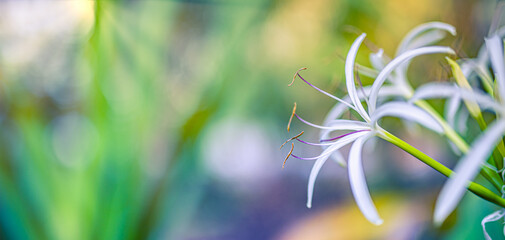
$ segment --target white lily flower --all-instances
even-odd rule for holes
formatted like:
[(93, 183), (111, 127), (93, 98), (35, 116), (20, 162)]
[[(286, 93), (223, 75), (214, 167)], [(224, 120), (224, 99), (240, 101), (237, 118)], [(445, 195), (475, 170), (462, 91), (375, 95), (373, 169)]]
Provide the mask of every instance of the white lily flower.
[[(348, 159), (349, 164), (348, 168), (351, 187), (354, 197), (360, 209), (366, 218), (372, 223), (378, 225), (382, 223), (368, 191), (361, 161), (361, 151), (366, 140), (383, 131), (377, 122), (382, 118), (388, 116), (398, 117), (416, 122), (438, 133), (443, 133), (442, 126), (430, 115), (423, 110), (411, 104), (404, 102), (390, 102), (375, 108), (378, 96), (395, 95), (399, 91), (394, 88), (384, 88), (384, 92), (379, 91), (386, 78), (397, 67), (417, 56), (425, 54), (439, 53), (454, 54), (453, 50), (447, 47), (424, 47), (406, 51), (386, 65), (378, 75), (376, 81), (370, 90), (370, 99), (363, 95), (358, 93), (354, 80), (355, 59), (359, 48), (366, 35), (362, 34), (353, 43), (346, 58), (345, 71), (347, 89), (349, 97), (343, 100), (325, 92), (309, 83), (297, 71), (295, 75), (317, 90), (335, 99), (341, 103), (332, 110), (329, 115), (337, 117), (348, 108), (355, 110), (363, 121), (338, 119), (325, 121), (323, 126), (308, 122), (295, 113), (293, 113), (299, 120), (311, 126), (323, 130), (322, 138), (320, 143), (309, 143), (296, 138), (298, 141), (311, 145), (322, 146), (326, 149), (318, 156), (310, 158), (301, 157), (291, 154), (293, 157), (304, 160), (315, 160), (309, 179), (307, 207), (311, 208), (315, 180), (322, 166), (333, 153), (341, 156), (338, 150), (344, 146), (353, 142)], [(348, 130), (352, 132), (333, 138), (327, 139), (330, 133), (338, 130)], [(366, 100), (374, 103), (374, 111), (366, 111), (361, 101)]]
[[(451, 25), (440, 22), (429, 22), (420, 25), (411, 30), (402, 40), (396, 52), (396, 57), (410, 50), (423, 47), (434, 43), (444, 38), (447, 32), (452, 35), (456, 35), (456, 29)], [(395, 97), (400, 97), (408, 99), (413, 95), (413, 91), (407, 78), (406, 72), (411, 61), (411, 59), (405, 61), (399, 66), (393, 69), (392, 73), (386, 74), (390, 84), (382, 86), (377, 94), (377, 100), (383, 100)], [(384, 53), (383, 49), (379, 49), (378, 52), (370, 54), (370, 62), (374, 69), (369, 69), (358, 64), (358, 71), (364, 75), (376, 79), (380, 71), (392, 60)], [(348, 105), (340, 102), (336, 104), (333, 108), (327, 115), (324, 121), (324, 125), (335, 119), (340, 118), (345, 111), (348, 110)], [(366, 86), (358, 92), (359, 98), (364, 100), (371, 93), (371, 86)], [(340, 152), (336, 151), (330, 158), (343, 166), (346, 164)], [(331, 131), (323, 130), (320, 135), (320, 139), (326, 139)], [(348, 96), (344, 98), (345, 103), (352, 100)], [(455, 103), (459, 108), (459, 101)], [(373, 74), (374, 70), (377, 73)]]
[[(418, 89), (412, 99), (413, 102), (418, 99), (441, 98), (459, 96), (460, 98), (478, 103), (480, 107), (494, 111), (497, 116), (497, 120), (491, 125), (475, 140), (467, 154), (460, 160), (454, 170), (454, 173), (444, 185), (439, 196), (435, 207), (434, 220), (435, 224), (441, 224), (456, 207), (463, 196), (468, 186), (469, 182), (473, 180), (479, 172), (482, 166), (490, 155), (495, 147), (505, 134), (505, 99), (502, 97), (498, 101), (489, 96), (476, 90), (462, 89), (453, 85), (439, 85), (433, 86), (427, 85)], [(499, 94), (500, 96), (505, 96), (505, 66), (503, 44), (503, 39), (496, 34), (486, 39), (487, 49), (495, 75)]]

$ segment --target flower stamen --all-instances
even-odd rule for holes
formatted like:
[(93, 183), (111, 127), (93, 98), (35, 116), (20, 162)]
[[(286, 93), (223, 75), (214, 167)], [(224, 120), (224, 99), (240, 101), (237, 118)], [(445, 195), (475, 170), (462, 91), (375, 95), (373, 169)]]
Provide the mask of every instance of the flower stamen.
[(293, 110), (288, 123), (287, 128), (287, 132), (291, 131), (290, 130), (290, 125), (292, 121), (294, 115), (296, 115), (296, 102), (294, 104)]
[(366, 131), (371, 131), (367, 129), (365, 130), (360, 130), (354, 131), (344, 134), (338, 136), (330, 139), (323, 139), (319, 141), (321, 142), (327, 142), (336, 140), (355, 133)]
[(289, 155), (291, 156), (298, 159), (303, 160), (317, 160), (315, 159), (319, 158), (319, 156), (317, 157), (309, 157), (311, 158), (305, 157), (300, 157), (293, 154)]
[(308, 69), (304, 67), (305, 68), (300, 68), (295, 74), (292, 81), (288, 86), (292, 86), (297, 76), (301, 79), (307, 84), (318, 91), (328, 96), (329, 97), (334, 99), (344, 104), (350, 108), (354, 110), (356, 110), (356, 108), (350, 104), (343, 100), (326, 92), (319, 88), (313, 85), (303, 78), (299, 73), (300, 71)]
[[(293, 77), (292, 82), (289, 84), (288, 85), (289, 87), (292, 86), (298, 74), (299, 77), (299, 72), (303, 70), (304, 70), (308, 69), (305, 67), (303, 67), (298, 70), (296, 72)], [(311, 86), (312, 86), (311, 84), (306, 81), (302, 78), (302, 80), (303, 80), (308, 84)]]
[(283, 163), (282, 168), (284, 168), (286, 162), (290, 156), (293, 156), (292, 153), (294, 149), (294, 143), (292, 143), (291, 149), (287, 156), (286, 157)]
[(287, 143), (295, 139), (296, 139), (302, 135), (303, 135), (304, 131), (301, 131), (299, 134), (287, 140), (281, 145), (279, 149), (283, 149), (281, 148)]

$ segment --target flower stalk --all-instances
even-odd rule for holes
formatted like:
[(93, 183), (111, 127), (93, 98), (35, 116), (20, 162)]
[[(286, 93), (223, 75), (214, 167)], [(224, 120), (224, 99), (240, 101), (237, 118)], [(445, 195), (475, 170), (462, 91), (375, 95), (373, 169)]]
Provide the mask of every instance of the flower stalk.
[[(453, 172), (452, 170), (427, 155), (399, 138), (383, 129), (377, 130), (377, 136), (395, 145), (418, 159), (435, 170), (439, 172), (449, 178)], [(482, 198), (501, 207), (505, 208), (505, 199), (504, 199), (497, 195), (487, 188), (477, 183), (470, 181), (468, 187), (467, 187), (469, 191)]]

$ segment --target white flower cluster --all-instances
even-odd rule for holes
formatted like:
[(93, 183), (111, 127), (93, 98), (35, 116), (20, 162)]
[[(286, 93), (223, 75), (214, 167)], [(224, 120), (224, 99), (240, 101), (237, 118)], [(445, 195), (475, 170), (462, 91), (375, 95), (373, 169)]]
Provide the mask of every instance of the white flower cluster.
[[(345, 77), (348, 96), (340, 99), (314, 86), (303, 78), (298, 71), (295, 75), (317, 90), (338, 101), (327, 115), (322, 125), (313, 124), (303, 119), (293, 111), (293, 115), (306, 124), (321, 130), (319, 143), (310, 143), (298, 139), (299, 135), (293, 138), (303, 143), (322, 147), (323, 151), (319, 156), (307, 158), (289, 154), (293, 157), (304, 160), (315, 160), (309, 179), (307, 207), (311, 207), (315, 180), (323, 164), (330, 158), (348, 168), (350, 184), (355, 201), (363, 214), (371, 223), (379, 225), (383, 222), (378, 213), (369, 194), (362, 165), (361, 152), (365, 142), (373, 136), (385, 136), (389, 133), (380, 127), (378, 120), (386, 116), (391, 116), (417, 123), (446, 137), (456, 152), (463, 155), (444, 186), (437, 200), (434, 216), (435, 224), (441, 224), (458, 204), (469, 185), (485, 165), (489, 165), (486, 161), (505, 135), (505, 66), (502, 34), (505, 30), (499, 30), (486, 39), (486, 47), (482, 48), (477, 58), (458, 60), (459, 64), (449, 58), (447, 60), (452, 68), (455, 82), (429, 83), (416, 89), (411, 87), (406, 74), (411, 60), (417, 56), (429, 54), (444, 54), (454, 56), (455, 52), (448, 46), (431, 46), (444, 38), (447, 34), (456, 35), (455, 27), (439, 22), (430, 22), (419, 26), (408, 33), (398, 48), (394, 58), (387, 57), (382, 49), (370, 55), (371, 69), (355, 63), (358, 51), (366, 36), (362, 34), (352, 44), (345, 61)], [(459, 135), (466, 130), (457, 128), (456, 112), (463, 122), (470, 116), (481, 122), (482, 134), (473, 141), (471, 146)], [(440, 116), (425, 100), (433, 98), (447, 98), (445, 117)], [(358, 77), (355, 70), (374, 79), (373, 85), (357, 88), (355, 82)], [(346, 111), (355, 111), (362, 120), (341, 119)], [(339, 150), (344, 146), (352, 143), (346, 162)], [(483, 227), (486, 221), (496, 220), (498, 215), (501, 219), (505, 214), (501, 210), (483, 220)], [(493, 116), (492, 122), (486, 123), (482, 117), (482, 109)], [(488, 167), (499, 173), (503, 173), (503, 163)], [(330, 139), (330, 134), (344, 130), (349, 132)], [(478, 79), (482, 84), (470, 84), (467, 79)], [(489, 61), (495, 74), (489, 73)], [(503, 155), (498, 154), (503, 162)], [(503, 176), (499, 181), (503, 184)]]

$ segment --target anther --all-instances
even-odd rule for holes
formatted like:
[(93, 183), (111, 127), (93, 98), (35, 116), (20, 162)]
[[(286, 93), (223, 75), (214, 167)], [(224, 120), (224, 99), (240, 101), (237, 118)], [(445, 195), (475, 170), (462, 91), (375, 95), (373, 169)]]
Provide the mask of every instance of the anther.
[(286, 162), (292, 153), (294, 148), (294, 144), (292, 142), (292, 146), (290, 151), (286, 157), (283, 163), (282, 168), (284, 168)]
[(297, 135), (285, 141), (280, 147), (281, 150), (283, 146), (287, 143), (295, 139), (296, 139), (301, 136), (301, 135), (305, 132), (303, 131), (301, 132)]
[(295, 116), (296, 108), (296, 103), (295, 101), (293, 109), (292, 114), (290, 117), (287, 127), (287, 132), (291, 131), (290, 130), (290, 125), (292, 121), (294, 114)]
[(295, 73), (293, 78), (292, 81), (288, 86), (292, 86), (292, 85), (294, 82), (296, 78), (299, 74), (300, 71), (308, 69), (305, 67), (301, 68), (300, 69), (295, 72), (297, 73)]

